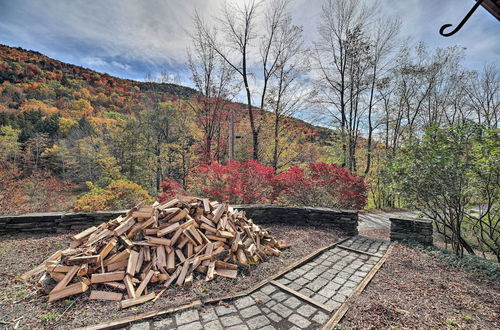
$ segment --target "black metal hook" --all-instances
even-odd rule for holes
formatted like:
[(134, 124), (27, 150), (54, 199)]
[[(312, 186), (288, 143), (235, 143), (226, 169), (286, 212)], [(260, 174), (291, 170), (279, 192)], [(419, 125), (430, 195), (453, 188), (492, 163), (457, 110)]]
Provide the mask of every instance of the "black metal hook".
[(447, 37), (451, 36), (460, 30), (476, 10), (482, 3), (485, 0), (477, 0), (476, 3), (462, 20), (457, 26), (455, 29), (450, 32), (446, 33), (443, 31), (448, 28), (452, 26), (452, 24), (446, 24), (441, 27), (439, 31), (439, 33), (443, 36)]

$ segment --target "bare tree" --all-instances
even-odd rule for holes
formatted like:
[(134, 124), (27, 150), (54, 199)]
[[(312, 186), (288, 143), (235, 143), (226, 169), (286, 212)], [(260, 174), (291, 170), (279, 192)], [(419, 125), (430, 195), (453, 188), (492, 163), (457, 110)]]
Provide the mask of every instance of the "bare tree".
[(343, 155), (342, 166), (346, 167), (351, 170), (356, 170), (356, 163), (355, 154), (361, 117), (360, 101), (362, 100), (361, 94), (367, 90), (368, 54), (369, 45), (366, 31), (372, 20), (373, 13), (377, 12), (377, 4), (367, 6), (364, 1), (356, 0), (329, 0), (323, 5), (321, 20), (319, 26), (319, 40), (315, 44), (314, 58), (317, 69), (317, 78), (315, 82), (317, 94), (317, 102), (323, 109), (331, 124), (340, 126), (340, 131)]
[[(384, 78), (380, 76), (387, 74), (390, 62), (389, 57), (395, 46), (396, 38), (400, 28), (400, 21), (393, 19), (377, 21), (374, 28), (374, 34), (371, 39), (369, 63), (371, 67), (369, 76), (370, 84), (367, 108), (368, 115), (367, 118), (368, 131), (367, 144), (367, 154), (366, 167), (364, 173), (368, 175), (371, 165), (372, 151), (373, 133), (377, 126), (374, 122), (373, 117), (374, 107), (376, 102), (375, 97), (376, 90), (378, 86), (377, 81)], [(383, 98), (379, 96), (378, 100), (383, 100)]]
[(41, 155), (42, 153), (48, 145), (50, 141), (48, 134), (44, 133), (37, 133), (25, 142), (24, 156), (26, 159), (26, 163), (35, 170), (39, 169)]
[(292, 24), (291, 18), (288, 14), (287, 16), (278, 27), (276, 32), (278, 36), (277, 41), (271, 52), (274, 54), (278, 54), (277, 58), (276, 69), (270, 79), (272, 86), (269, 90), (267, 100), (270, 109), (274, 115), (273, 132), (274, 136), (273, 157), (272, 165), (275, 171), (277, 171), (281, 154), (285, 150), (280, 145), (280, 135), (282, 135), (284, 128), (282, 125), (283, 118), (292, 116), (303, 107), (309, 93), (304, 80), (309, 67), (307, 56), (308, 52), (305, 48), (302, 33), (302, 28)]
[(210, 43), (206, 42), (203, 33), (203, 27), (197, 24), (195, 32), (192, 36), (192, 48), (188, 50), (188, 66), (191, 72), (193, 82), (201, 96), (196, 98), (196, 105), (192, 105), (195, 109), (200, 104), (202, 109), (196, 109), (198, 122), (204, 133), (204, 139), (203, 152), (206, 163), (210, 163), (212, 159), (221, 160), (221, 156), (218, 151), (222, 148), (216, 148), (215, 158), (212, 152), (212, 145), (215, 139), (220, 143), (222, 130), (222, 124), (226, 121), (227, 111), (226, 107), (230, 101), (238, 91), (234, 84), (231, 67), (220, 57)]
[(453, 88), (448, 89), (450, 93), (447, 99), (447, 105), (445, 110), (443, 114), (445, 118), (444, 124), (449, 126), (458, 125), (464, 124), (467, 120), (472, 120), (472, 109), (468, 105), (468, 98), (465, 89), (467, 86), (466, 82), (469, 78), (470, 73), (463, 71), (461, 71), (453, 75), (450, 79), (450, 84)]
[(451, 47), (443, 49), (438, 49), (433, 53), (429, 53), (425, 44), (419, 44), (415, 48), (404, 46), (395, 60), (396, 64), (392, 71), (391, 81), (394, 86), (391, 109), (390, 119), (387, 123), (391, 128), (389, 145), (394, 153), (405, 139), (419, 136), (423, 129), (435, 124), (440, 125), (446, 121), (447, 112), (453, 111), (454, 96), (460, 87), (457, 83), (462, 73), (459, 64), (463, 54), (463, 49), (459, 47)]
[(486, 65), (481, 73), (473, 73), (467, 82), (468, 85), (465, 89), (468, 99), (469, 106), (471, 107), (476, 114), (477, 121), (491, 128), (499, 128), (500, 112), (500, 74), (497, 66), (490, 64), (491, 65)]
[[(258, 160), (259, 156), (259, 137), (261, 126), (254, 113), (253, 99), (256, 95), (260, 96), (260, 119), (262, 119), (265, 106), (266, 96), (269, 86), (269, 81), (275, 70), (279, 54), (272, 51), (277, 40), (277, 31), (281, 23), (286, 17), (286, 10), (287, 0), (272, 0), (264, 15), (258, 9), (265, 4), (251, 0), (236, 3), (225, 1), (223, 8), (213, 28), (204, 22), (197, 13), (195, 17), (195, 23), (204, 39), (225, 62), (240, 76), (245, 91), (249, 120), (252, 133), (253, 151), (253, 159)], [(262, 83), (258, 85), (251, 85), (251, 78), (262, 78)], [(259, 19), (263, 19), (263, 24), (259, 23)], [(256, 46), (255, 39), (258, 41)], [(263, 28), (259, 29), (261, 24)]]

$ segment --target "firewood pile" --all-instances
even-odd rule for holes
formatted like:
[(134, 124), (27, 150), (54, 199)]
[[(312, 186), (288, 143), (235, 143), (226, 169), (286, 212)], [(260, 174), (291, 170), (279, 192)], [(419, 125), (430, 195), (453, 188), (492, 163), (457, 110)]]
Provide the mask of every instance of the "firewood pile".
[[(225, 203), (211, 202), (207, 199), (185, 197), (168, 201), (161, 204), (157, 202), (150, 206), (140, 204), (128, 211), (126, 215), (87, 229), (73, 236), (69, 249), (58, 251), (37, 268), (44, 273), (39, 283), (48, 293), (49, 303), (84, 292), (91, 288), (89, 299), (119, 301), (120, 308), (125, 308), (152, 300), (156, 300), (171, 285), (182, 286), (191, 286), (195, 280), (209, 281), (218, 276), (236, 279), (238, 271), (265, 260), (271, 255), (280, 256), (280, 249), (288, 247), (285, 241), (278, 241), (262, 228), (246, 218), (244, 212), (235, 210)], [(151, 283), (162, 284), (162, 291), (154, 293)], [(47, 289), (46, 285), (52, 278), (57, 283), (54, 288)]]

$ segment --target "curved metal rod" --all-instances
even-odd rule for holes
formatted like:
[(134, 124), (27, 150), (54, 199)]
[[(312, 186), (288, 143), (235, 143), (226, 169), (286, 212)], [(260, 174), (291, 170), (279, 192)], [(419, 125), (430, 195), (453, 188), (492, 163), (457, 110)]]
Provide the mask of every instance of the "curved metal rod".
[(439, 33), (443, 36), (447, 37), (451, 36), (460, 30), (476, 10), (482, 3), (485, 0), (477, 0), (476, 3), (462, 20), (457, 26), (455, 29), (450, 32), (445, 33), (444, 30), (448, 28), (449, 27), (454, 26), (451, 24), (446, 24), (441, 27), (439, 31)]

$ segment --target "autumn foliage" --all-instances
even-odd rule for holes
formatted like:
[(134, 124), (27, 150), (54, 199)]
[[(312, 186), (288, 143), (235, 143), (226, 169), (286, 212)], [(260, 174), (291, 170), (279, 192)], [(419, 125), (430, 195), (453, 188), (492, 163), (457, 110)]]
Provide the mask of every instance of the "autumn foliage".
[(17, 166), (6, 163), (0, 164), (0, 214), (19, 214), (35, 212), (42, 210), (47, 211), (57, 211), (69, 208), (69, 195), (74, 185), (69, 182), (63, 182), (51, 175), (49, 171), (43, 170), (37, 170), (28, 175), (24, 175), (22, 171)]
[(360, 209), (364, 207), (366, 203), (368, 191), (368, 187), (364, 177), (359, 177), (346, 169), (342, 168), (336, 164), (318, 163), (311, 163), (304, 168), (292, 167), (288, 171), (277, 175), (277, 181), (279, 192), (279, 198), (281, 202), (287, 204), (316, 206), (335, 207), (351, 209)]
[[(0, 169), (0, 212), (12, 213), (78, 210), (82, 211), (128, 208), (141, 200), (157, 196), (161, 200), (169, 198), (175, 193), (191, 192), (237, 203), (276, 203), (293, 205), (352, 206), (340, 195), (341, 187), (346, 186), (346, 193), (360, 198), (353, 182), (358, 179), (335, 169), (339, 178), (332, 176), (329, 180), (314, 177), (316, 169), (305, 165), (323, 159), (337, 159), (325, 142), (333, 137), (330, 130), (290, 117), (282, 118), (276, 141), (272, 113), (257, 111), (255, 115), (262, 128), (259, 134), (260, 145), (259, 162), (248, 161), (252, 155), (252, 133), (246, 106), (224, 98), (224, 92), (206, 98), (193, 89), (172, 84), (149, 81), (141, 82), (121, 79), (51, 59), (39, 53), (0, 45), (0, 160), (0, 164), (11, 164)], [(236, 136), (230, 157), (228, 145), (229, 116), (230, 112)], [(274, 160), (275, 141), (279, 142), (279, 158)], [(229, 158), (236, 158), (240, 161), (219, 165)], [(166, 176), (170, 178), (160, 184), (160, 179)], [(355, 202), (356, 207), (365, 202)], [(296, 168), (289, 165), (306, 166)]]
[[(189, 180), (189, 191), (194, 194), (201, 195), (217, 200), (223, 200), (232, 203), (274, 203), (286, 205), (303, 205), (358, 209), (363, 208), (366, 203), (368, 188), (363, 177), (359, 177), (335, 164), (319, 163), (311, 163), (305, 167), (292, 167), (283, 173), (275, 174), (272, 167), (260, 164), (254, 161), (239, 162), (234, 161), (224, 164), (215, 163), (199, 166), (190, 173)], [(162, 196), (174, 196), (180, 187), (172, 184), (172, 180), (167, 178), (164, 182)]]
[(80, 196), (76, 201), (74, 207), (74, 211), (116, 210), (125, 209), (133, 207), (136, 204), (140, 202), (148, 202), (152, 200), (147, 191), (137, 184), (126, 180), (114, 180), (109, 185), (103, 188), (94, 185), (90, 182), (87, 183), (90, 191)]
[(166, 178), (161, 182), (160, 186), (161, 190), (161, 194), (158, 196), (158, 200), (161, 202), (167, 201), (168, 200), (175, 196), (176, 194), (181, 192), (181, 185), (174, 180), (167, 178)]
[(189, 178), (190, 185), (189, 186), (190, 190), (197, 194), (201, 194), (217, 200), (222, 200), (234, 203), (262, 203), (271, 202), (275, 199), (274, 184), (275, 177), (272, 167), (268, 166), (262, 165), (255, 161), (240, 162), (234, 161), (224, 165), (217, 163), (213, 163), (209, 165), (202, 165), (195, 168), (192, 172)]

